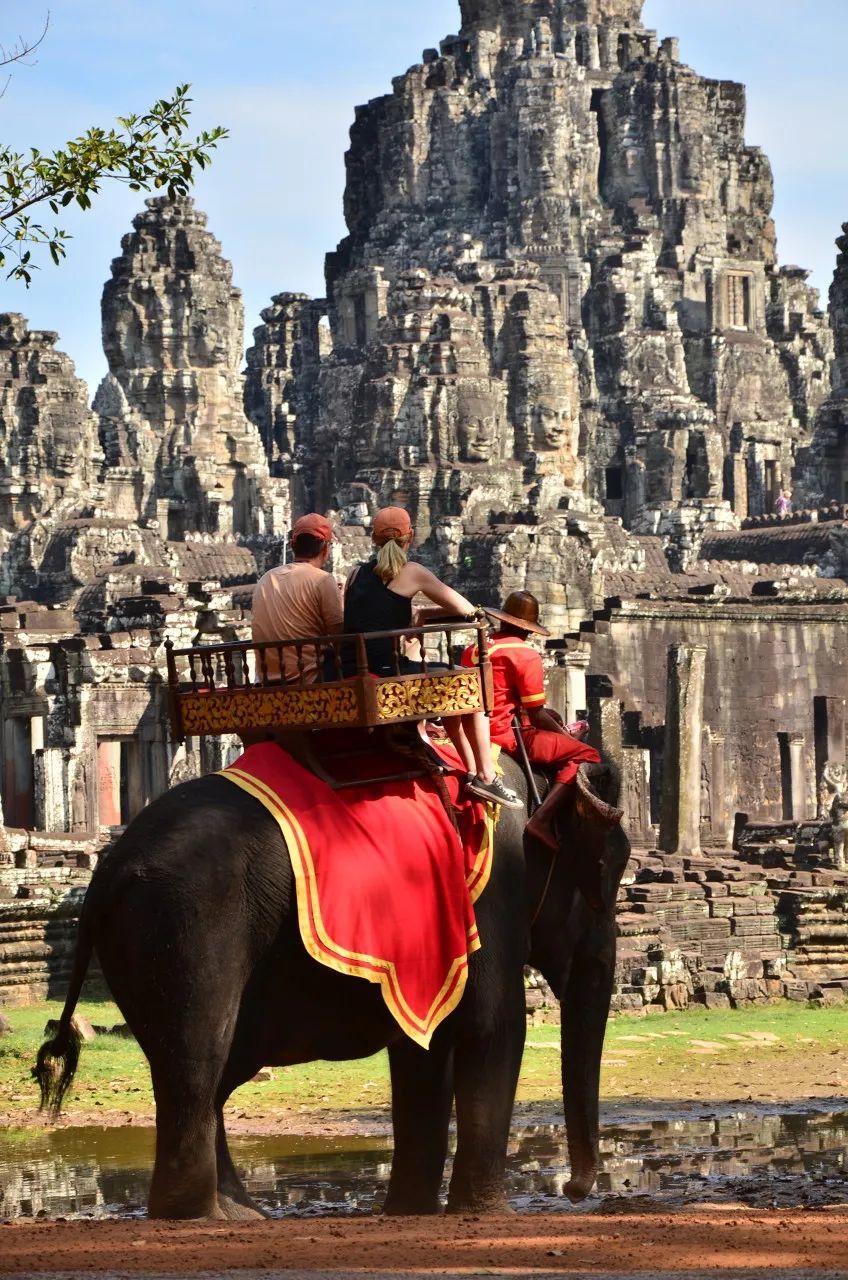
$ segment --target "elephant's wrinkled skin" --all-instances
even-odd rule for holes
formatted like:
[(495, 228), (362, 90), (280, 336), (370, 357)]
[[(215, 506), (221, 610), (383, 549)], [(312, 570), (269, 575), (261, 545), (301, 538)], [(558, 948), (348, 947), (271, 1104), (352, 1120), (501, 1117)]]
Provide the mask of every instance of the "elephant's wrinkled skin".
[[(356, 1058), (389, 1048), (393, 1097), (394, 1157), (386, 1210), (393, 1213), (437, 1213), (452, 1104), (456, 1106), (457, 1148), (447, 1205), (450, 1211), (492, 1211), (504, 1205), (503, 1179), (509, 1128), (525, 1036), (524, 964), (530, 961), (542, 971), (563, 1005), (564, 1086), (572, 1179), (567, 1192), (575, 1201), (588, 1194), (596, 1175), (599, 1067), (613, 981), (615, 897), (630, 848), (620, 827), (606, 827), (578, 801), (563, 822), (563, 850), (552, 865), (551, 855), (534, 847), (524, 851), (521, 813), (503, 812), (499, 820), (492, 878), (476, 909), (483, 949), (471, 958), (468, 987), (459, 1008), (439, 1027), (428, 1052), (406, 1038), (388, 1013), (377, 986), (333, 972), (310, 959), (299, 937), (292, 866), (279, 828), (259, 802), (217, 775), (183, 784), (156, 801), (133, 822), (95, 872), (83, 909), (74, 971), (57, 1036), (41, 1050), (36, 1070), (45, 1103), (58, 1108), (76, 1066), (79, 1046), (69, 1026), (93, 947), (112, 993), (150, 1063), (157, 1110), (157, 1150), (149, 1201), (150, 1216), (165, 1218), (249, 1217), (257, 1214), (230, 1160), (221, 1110), (230, 1094), (263, 1066)], [(610, 770), (596, 765), (595, 786), (616, 786)], [(527, 790), (519, 769), (508, 760), (508, 785)]]

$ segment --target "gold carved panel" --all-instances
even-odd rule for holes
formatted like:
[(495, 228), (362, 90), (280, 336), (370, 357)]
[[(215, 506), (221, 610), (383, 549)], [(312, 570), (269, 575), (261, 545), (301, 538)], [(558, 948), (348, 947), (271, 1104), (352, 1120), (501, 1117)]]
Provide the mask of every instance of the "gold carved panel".
[(377, 690), (377, 708), (380, 721), (386, 722), (405, 719), (459, 715), (482, 710), (483, 706), (479, 674), (475, 669), (394, 680), (386, 679), (379, 680)]
[(307, 688), (279, 689), (241, 689), (230, 692), (179, 694), (183, 733), (188, 736), (236, 733), (247, 728), (258, 729), (280, 727), (315, 727), (353, 725), (359, 722), (359, 710), (356, 688), (342, 686), (324, 687), (318, 685)]

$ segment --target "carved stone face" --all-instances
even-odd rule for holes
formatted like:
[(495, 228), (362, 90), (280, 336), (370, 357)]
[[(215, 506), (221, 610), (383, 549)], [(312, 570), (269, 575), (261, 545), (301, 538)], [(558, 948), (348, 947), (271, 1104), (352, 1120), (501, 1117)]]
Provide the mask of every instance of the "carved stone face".
[(458, 424), (458, 432), (461, 460), (470, 463), (487, 463), (493, 459), (496, 443), (496, 435), (494, 423), (485, 417), (477, 417), (471, 421), (461, 420)]
[(465, 462), (474, 463), (488, 463), (497, 455), (498, 433), (496, 407), (492, 400), (484, 395), (466, 392), (458, 397), (456, 426), (460, 459)]
[(568, 175), (568, 168), (566, 163), (572, 144), (568, 122), (560, 113), (553, 111), (532, 123), (524, 133), (519, 150), (519, 176), (522, 195), (528, 197), (552, 193), (564, 194)]
[(537, 452), (560, 452), (568, 442), (570, 427), (567, 412), (550, 403), (540, 402), (533, 409), (533, 439), (534, 447)]

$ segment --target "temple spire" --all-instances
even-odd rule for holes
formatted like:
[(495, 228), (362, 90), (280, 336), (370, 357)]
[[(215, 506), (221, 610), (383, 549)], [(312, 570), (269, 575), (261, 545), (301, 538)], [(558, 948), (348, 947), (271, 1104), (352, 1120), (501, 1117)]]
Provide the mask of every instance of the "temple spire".
[(463, 30), (479, 27), (497, 28), (503, 32), (520, 32), (528, 29), (541, 17), (577, 25), (602, 25), (612, 22), (629, 26), (640, 26), (644, 0), (460, 0)]

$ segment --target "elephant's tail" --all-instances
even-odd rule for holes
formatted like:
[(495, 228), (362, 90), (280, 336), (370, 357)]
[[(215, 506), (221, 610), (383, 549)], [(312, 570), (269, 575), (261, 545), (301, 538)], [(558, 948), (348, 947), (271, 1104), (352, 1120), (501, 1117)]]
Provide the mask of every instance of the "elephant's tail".
[(40, 1088), (40, 1108), (55, 1117), (59, 1114), (65, 1096), (74, 1078), (79, 1061), (82, 1038), (74, 1022), (74, 1014), (90, 963), (94, 946), (92, 923), (91, 894), (90, 888), (83, 905), (79, 923), (77, 941), (69, 987), (65, 1003), (55, 1034), (41, 1046), (32, 1073)]

